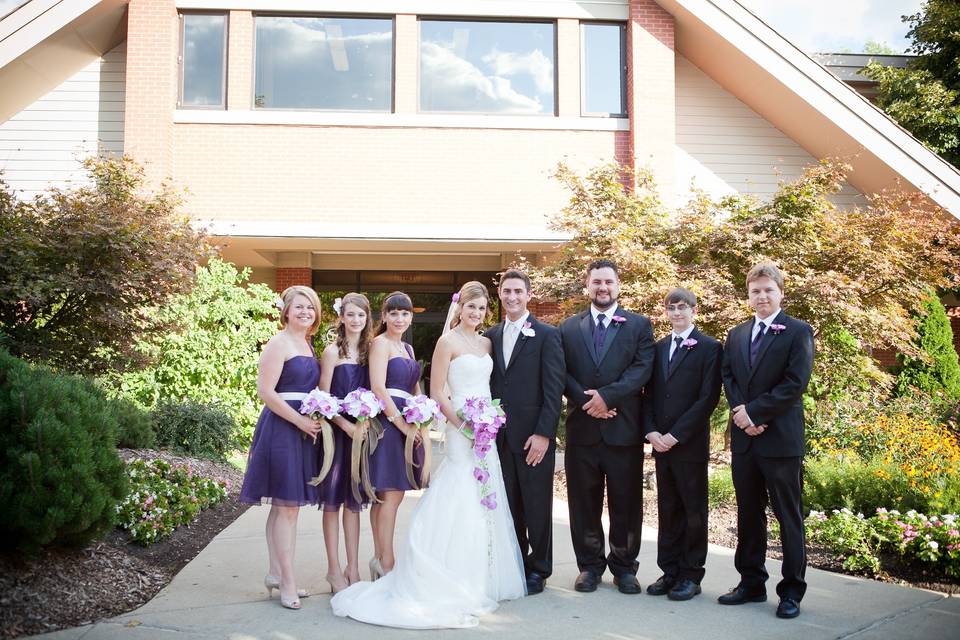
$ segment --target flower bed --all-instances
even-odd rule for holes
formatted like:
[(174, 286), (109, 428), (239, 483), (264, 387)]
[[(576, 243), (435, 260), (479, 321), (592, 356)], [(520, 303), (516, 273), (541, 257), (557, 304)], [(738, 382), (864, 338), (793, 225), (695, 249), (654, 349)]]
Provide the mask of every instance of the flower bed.
[(133, 540), (145, 546), (153, 543), (171, 534), (177, 527), (191, 523), (200, 511), (225, 499), (228, 488), (225, 481), (217, 481), (194, 474), (189, 465), (173, 465), (161, 459), (147, 461), (136, 459), (127, 464), (127, 473), (130, 484), (130, 492), (121, 504), (117, 505), (118, 525), (129, 532)]

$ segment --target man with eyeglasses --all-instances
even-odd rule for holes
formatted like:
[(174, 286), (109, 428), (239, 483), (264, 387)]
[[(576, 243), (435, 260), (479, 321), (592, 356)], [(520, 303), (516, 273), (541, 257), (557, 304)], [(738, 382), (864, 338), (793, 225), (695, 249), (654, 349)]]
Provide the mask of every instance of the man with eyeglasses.
[(697, 302), (696, 296), (686, 288), (674, 288), (664, 299), (664, 312), (673, 330), (656, 344), (653, 375), (644, 390), (643, 425), (645, 437), (653, 445), (656, 468), (658, 515), (658, 542), (657, 563), (664, 574), (646, 589), (648, 595), (665, 596), (674, 601), (689, 600), (700, 593), (707, 551), (709, 428), (710, 417), (719, 400), (721, 385), (722, 344), (696, 329), (693, 323)]

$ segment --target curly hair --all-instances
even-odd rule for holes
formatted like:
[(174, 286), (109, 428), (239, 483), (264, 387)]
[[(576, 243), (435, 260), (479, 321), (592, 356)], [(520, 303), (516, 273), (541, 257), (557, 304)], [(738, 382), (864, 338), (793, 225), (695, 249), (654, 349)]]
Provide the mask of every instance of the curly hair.
[(357, 361), (358, 365), (366, 365), (368, 360), (369, 348), (373, 335), (373, 321), (369, 300), (363, 294), (350, 292), (342, 298), (336, 330), (336, 344), (340, 358), (345, 359), (349, 357), (348, 348), (348, 342), (344, 320), (347, 305), (351, 304), (359, 308), (366, 313), (366, 323), (359, 336)]

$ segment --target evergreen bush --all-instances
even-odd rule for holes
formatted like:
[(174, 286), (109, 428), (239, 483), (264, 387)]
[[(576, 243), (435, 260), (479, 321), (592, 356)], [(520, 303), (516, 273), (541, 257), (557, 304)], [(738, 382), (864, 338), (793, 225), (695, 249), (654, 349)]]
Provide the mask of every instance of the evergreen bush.
[(226, 461), (228, 454), (239, 446), (234, 437), (235, 422), (229, 412), (220, 405), (199, 402), (194, 400), (179, 401), (167, 399), (161, 401), (152, 412), (153, 423), (158, 446), (183, 454), (222, 461)]
[(952, 401), (960, 400), (960, 361), (953, 343), (953, 335), (949, 320), (944, 306), (936, 295), (931, 294), (923, 303), (917, 329), (917, 345), (926, 358), (915, 358), (904, 355), (897, 356), (900, 365), (896, 385), (899, 394), (907, 393), (912, 387), (926, 393), (944, 392)]
[(124, 398), (117, 398), (112, 400), (111, 405), (118, 424), (117, 437), (117, 446), (122, 448), (143, 449), (154, 448), (156, 439), (150, 414), (142, 409), (133, 402)]
[(111, 402), (96, 384), (80, 377), (60, 374), (45, 368), (31, 366), (0, 349), (0, 514), (0, 534), (8, 547), (30, 552), (48, 545), (82, 545), (109, 530), (115, 522), (117, 504), (126, 496), (127, 486), (123, 464), (116, 452), (117, 417)]

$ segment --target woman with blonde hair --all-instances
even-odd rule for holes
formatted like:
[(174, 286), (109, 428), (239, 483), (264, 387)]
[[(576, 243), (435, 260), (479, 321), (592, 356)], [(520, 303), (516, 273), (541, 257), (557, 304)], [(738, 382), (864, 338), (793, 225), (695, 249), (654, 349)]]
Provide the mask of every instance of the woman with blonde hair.
[[(323, 529), (328, 565), (326, 578), (331, 588), (331, 593), (335, 593), (360, 580), (358, 557), (360, 522), (359, 513), (369, 502), (357, 502), (351, 490), (350, 456), (352, 440), (356, 428), (352, 418), (339, 414), (331, 421), (339, 428), (335, 431), (333, 462), (326, 477), (318, 487), (320, 507), (323, 511)], [(324, 349), (321, 358), (320, 388), (341, 399), (357, 388), (369, 386), (368, 359), (373, 330), (372, 317), (369, 300), (360, 293), (349, 293), (339, 300), (336, 340)], [(339, 556), (339, 530), (338, 515), (343, 507), (342, 522), (346, 555), (346, 567), (341, 571)]]
[(468, 282), (462, 287), (451, 309), (448, 331), (440, 338), (434, 352), (431, 371), (431, 394), (446, 415), (446, 455), (412, 516), (408, 534), (394, 570), (376, 582), (353, 585), (330, 600), (335, 614), (369, 623), (399, 628), (451, 628), (476, 626), (480, 615), (496, 610), (499, 601), (519, 598), (527, 593), (523, 562), (507, 500), (495, 441), (490, 442), (485, 454), (477, 453), (474, 442), (461, 431), (464, 422), (457, 412), (469, 399), (490, 398), (489, 380), (493, 365), (491, 341), (478, 332), (488, 317), (489, 297), (486, 289), (480, 282)]
[(255, 429), (240, 497), (242, 503), (271, 505), (265, 529), (270, 566), (263, 582), (270, 595), (275, 588), (279, 588), (281, 605), (290, 609), (300, 609), (299, 598), (307, 594), (297, 590), (293, 568), (299, 507), (317, 503), (317, 490), (307, 482), (318, 473), (317, 434), (320, 429), (318, 423), (297, 411), (303, 398), (316, 387), (320, 377), (320, 369), (310, 340), (320, 325), (318, 297), (312, 288), (294, 285), (283, 292), (280, 319), (282, 330), (270, 339), (264, 347), (259, 362), (257, 384), (258, 395), (265, 405)]

